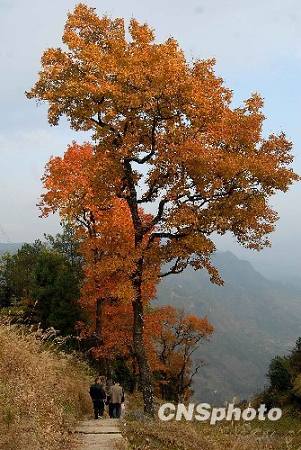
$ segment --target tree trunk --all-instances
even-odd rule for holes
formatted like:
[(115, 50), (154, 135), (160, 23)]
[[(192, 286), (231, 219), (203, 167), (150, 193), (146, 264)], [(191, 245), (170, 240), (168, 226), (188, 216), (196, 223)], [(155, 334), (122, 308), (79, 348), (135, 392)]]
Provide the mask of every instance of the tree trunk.
[(111, 359), (110, 361), (107, 357), (105, 360), (105, 370), (106, 378), (108, 379), (112, 379), (112, 368)]
[(97, 341), (97, 345), (102, 344), (103, 340), (102, 332), (103, 322), (103, 298), (99, 297), (101, 298), (97, 298), (96, 303), (96, 318), (95, 333)]
[(141, 276), (139, 276), (134, 278), (133, 285), (135, 293), (135, 297), (133, 303), (134, 326), (133, 327), (133, 338), (134, 352), (139, 371), (141, 387), (143, 395), (144, 405), (144, 412), (152, 416), (154, 415), (153, 399), (154, 399), (152, 383), (152, 375), (145, 351), (144, 342), (144, 308), (141, 293)]
[(133, 353), (132, 364), (132, 374), (133, 372), (131, 387), (130, 393), (134, 393), (137, 391), (138, 383), (137, 369), (135, 356)]

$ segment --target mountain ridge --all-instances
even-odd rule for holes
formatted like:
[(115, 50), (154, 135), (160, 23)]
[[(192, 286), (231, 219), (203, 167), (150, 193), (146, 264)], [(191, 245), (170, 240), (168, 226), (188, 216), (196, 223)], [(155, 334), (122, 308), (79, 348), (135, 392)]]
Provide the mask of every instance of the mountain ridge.
[(8, 243), (0, 242), (0, 255), (1, 255), (7, 252), (10, 253), (14, 253), (24, 244), (22, 243)]
[(235, 397), (248, 398), (264, 388), (266, 381), (265, 376), (269, 362), (275, 354), (288, 352), (301, 333), (301, 329), (298, 319), (301, 314), (301, 289), (278, 282), (269, 280), (254, 269), (251, 263), (240, 259), (230, 252), (217, 252), (213, 259), (225, 283), (222, 287), (211, 284), (205, 271), (188, 270), (175, 277), (167, 277), (158, 288), (157, 304), (172, 304), (196, 315), (207, 316), (216, 329), (210, 342), (202, 344), (195, 354), (196, 359), (205, 360), (206, 365), (201, 368), (194, 380), (195, 399), (218, 405)]

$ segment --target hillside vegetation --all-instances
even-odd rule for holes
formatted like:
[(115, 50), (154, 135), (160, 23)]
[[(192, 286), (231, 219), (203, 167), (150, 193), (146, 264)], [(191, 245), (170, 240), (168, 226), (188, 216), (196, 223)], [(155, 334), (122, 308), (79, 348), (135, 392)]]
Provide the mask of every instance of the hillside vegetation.
[(142, 422), (132, 421), (128, 421), (125, 428), (125, 433), (129, 442), (128, 450), (226, 450), (300, 450), (301, 446), (300, 433), (301, 428), (299, 419), (284, 419), (281, 423), (275, 424), (268, 424), (264, 427), (258, 423), (250, 425), (245, 423), (241, 423), (234, 426), (228, 423), (211, 426), (207, 424), (201, 424), (193, 422), (170, 422), (164, 423), (157, 421)]
[(89, 378), (86, 367), (71, 357), (61, 353), (38, 339), (34, 334), (30, 334), (23, 329), (6, 325), (1, 325), (0, 330), (0, 449), (5, 450), (53, 450), (70, 448), (70, 438), (68, 431), (79, 418), (90, 410), (90, 402), (88, 396), (88, 390)]
[(296, 412), (285, 410), (282, 418), (276, 422), (254, 420), (253, 422), (221, 422), (211, 426), (208, 422), (187, 421), (183, 420), (177, 421), (162, 422), (157, 419), (149, 420), (142, 417), (142, 399), (138, 396), (131, 396), (128, 400), (128, 408), (123, 429), (128, 442), (127, 450), (227, 450), (301, 450), (301, 428), (300, 415)]

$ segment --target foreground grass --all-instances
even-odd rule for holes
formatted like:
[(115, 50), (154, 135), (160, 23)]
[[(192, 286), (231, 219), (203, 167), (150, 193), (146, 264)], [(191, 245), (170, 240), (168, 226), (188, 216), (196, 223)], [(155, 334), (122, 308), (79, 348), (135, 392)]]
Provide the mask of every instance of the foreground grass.
[(5, 450), (54, 450), (71, 448), (71, 444), (68, 432), (77, 420), (90, 411), (90, 401), (88, 397), (89, 378), (85, 367), (71, 357), (48, 348), (32, 334), (28, 334), (22, 329), (6, 325), (0, 325), (0, 449)]
[(213, 426), (206, 423), (181, 421), (161, 422), (157, 419), (149, 420), (143, 418), (142, 412), (137, 406), (137, 399), (133, 399), (132, 404), (125, 419), (124, 433), (129, 443), (128, 449), (139, 450), (222, 450), (226, 449), (237, 450), (301, 450), (301, 418), (288, 415), (276, 422), (263, 422), (255, 421), (251, 423), (237, 423), (233, 424), (225, 422)]

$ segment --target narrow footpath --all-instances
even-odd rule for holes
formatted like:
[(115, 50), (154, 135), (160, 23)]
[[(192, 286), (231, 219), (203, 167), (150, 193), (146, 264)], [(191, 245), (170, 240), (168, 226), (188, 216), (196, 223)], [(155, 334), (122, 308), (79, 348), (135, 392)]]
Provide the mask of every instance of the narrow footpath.
[(75, 430), (78, 440), (77, 450), (117, 450), (125, 448), (125, 441), (121, 434), (120, 427), (120, 421), (117, 419), (105, 419), (91, 420), (83, 420), (76, 428)]

